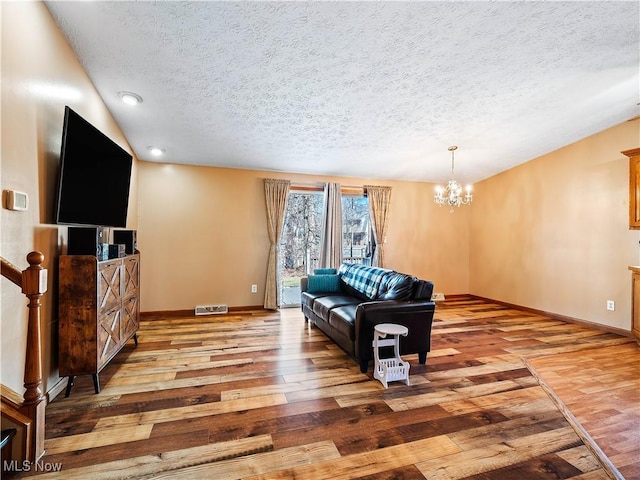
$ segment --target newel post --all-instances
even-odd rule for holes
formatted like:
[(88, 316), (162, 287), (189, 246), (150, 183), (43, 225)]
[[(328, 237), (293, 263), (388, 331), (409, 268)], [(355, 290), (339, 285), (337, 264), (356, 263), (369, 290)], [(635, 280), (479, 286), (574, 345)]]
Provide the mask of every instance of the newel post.
[(24, 397), (24, 405), (36, 404), (44, 398), (41, 388), (42, 378), (40, 314), (41, 298), (47, 289), (47, 270), (41, 266), (44, 260), (44, 255), (39, 252), (32, 252), (27, 255), (27, 260), (30, 266), (23, 271), (22, 292), (29, 298), (28, 310), (29, 316), (28, 321), (27, 344), (24, 379), (24, 386), (26, 390)]
[(35, 422), (35, 433), (28, 456), (31, 461), (36, 460), (41, 457), (44, 452), (44, 432), (45, 404), (42, 389), (41, 329), (40, 320), (41, 297), (47, 290), (47, 270), (41, 266), (45, 256), (40, 252), (33, 252), (27, 254), (27, 261), (30, 266), (22, 272), (22, 292), (29, 298), (28, 309), (28, 323), (24, 381), (25, 392), (23, 405), (21, 409)]

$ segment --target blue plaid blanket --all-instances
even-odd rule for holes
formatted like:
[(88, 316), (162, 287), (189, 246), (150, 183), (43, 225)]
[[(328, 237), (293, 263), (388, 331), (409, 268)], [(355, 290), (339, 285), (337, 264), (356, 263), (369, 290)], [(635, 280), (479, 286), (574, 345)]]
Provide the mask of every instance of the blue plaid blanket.
[(346, 264), (341, 264), (338, 272), (344, 282), (348, 285), (362, 293), (370, 299), (375, 299), (378, 294), (379, 287), (384, 277), (388, 274), (394, 272), (392, 270), (355, 264)]

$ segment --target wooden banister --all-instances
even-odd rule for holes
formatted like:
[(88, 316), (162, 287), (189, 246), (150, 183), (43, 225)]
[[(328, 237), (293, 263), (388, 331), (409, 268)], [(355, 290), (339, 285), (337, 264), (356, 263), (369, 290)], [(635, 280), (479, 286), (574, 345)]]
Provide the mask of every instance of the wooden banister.
[(27, 255), (28, 268), (23, 271), (5, 259), (1, 257), (1, 275), (21, 288), (23, 294), (29, 299), (28, 308), (27, 343), (25, 357), (24, 386), (25, 387), (24, 400), (19, 408), (20, 412), (32, 420), (34, 426), (32, 438), (28, 442), (28, 447), (25, 453), (27, 460), (34, 461), (38, 460), (44, 452), (44, 417), (45, 397), (42, 391), (42, 364), (40, 314), (42, 296), (47, 290), (47, 270), (41, 266), (45, 258), (41, 252), (33, 251)]
[(1, 275), (8, 279), (18, 286), (22, 288), (22, 274), (21, 270), (10, 262), (0, 256), (1, 268)]

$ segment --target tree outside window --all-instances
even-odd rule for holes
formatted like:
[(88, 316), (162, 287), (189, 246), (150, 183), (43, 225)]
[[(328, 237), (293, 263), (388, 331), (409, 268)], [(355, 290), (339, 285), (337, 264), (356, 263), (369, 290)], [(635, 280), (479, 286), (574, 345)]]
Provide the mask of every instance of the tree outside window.
[(355, 263), (359, 264), (370, 265), (372, 256), (375, 246), (373, 239), (369, 214), (369, 208), (367, 196), (359, 195), (342, 195), (343, 243), (343, 261), (347, 263)]

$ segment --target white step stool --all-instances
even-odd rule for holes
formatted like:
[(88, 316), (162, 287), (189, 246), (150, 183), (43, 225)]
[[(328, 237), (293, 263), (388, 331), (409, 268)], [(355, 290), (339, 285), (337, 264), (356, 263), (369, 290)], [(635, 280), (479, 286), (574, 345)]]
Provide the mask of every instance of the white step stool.
[[(403, 361), (399, 355), (400, 350), (399, 345), (399, 335), (408, 336), (408, 331), (407, 327), (401, 325), (385, 323), (376, 325), (374, 331), (373, 350), (374, 348), (374, 378), (378, 380), (383, 384), (385, 388), (388, 388), (388, 382), (395, 381), (403, 381), (410, 386), (409, 377), (409, 372), (410, 364)], [(379, 347), (385, 347), (388, 346), (394, 346), (394, 357), (380, 359)], [(386, 335), (390, 335), (394, 338), (385, 339)]]

